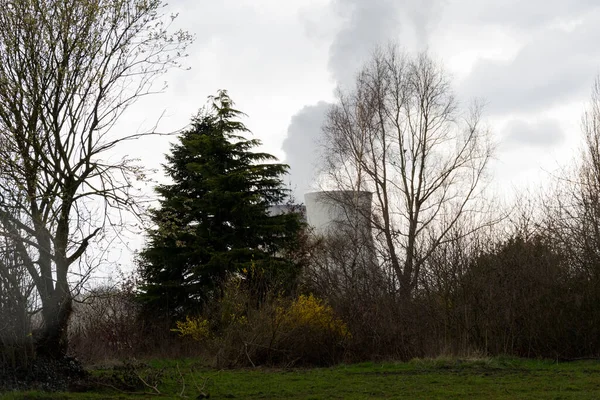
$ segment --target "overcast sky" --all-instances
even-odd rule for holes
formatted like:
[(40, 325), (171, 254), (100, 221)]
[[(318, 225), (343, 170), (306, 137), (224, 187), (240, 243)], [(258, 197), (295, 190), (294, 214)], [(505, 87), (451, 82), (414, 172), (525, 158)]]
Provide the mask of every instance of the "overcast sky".
[[(483, 98), (487, 104), (485, 119), (500, 144), (492, 172), (495, 184), (505, 189), (538, 184), (551, 172), (575, 157), (580, 133), (580, 117), (594, 80), (600, 69), (600, 2), (593, 0), (374, 0), (171, 0), (167, 10), (180, 13), (175, 25), (196, 35), (196, 42), (189, 48), (188, 71), (175, 71), (166, 76), (169, 86), (166, 92), (138, 104), (119, 126), (124, 130), (142, 130), (150, 127), (164, 111), (160, 129), (166, 131), (181, 128), (216, 89), (227, 89), (239, 108), (247, 114), (246, 124), (263, 143), (265, 149), (291, 165), (289, 180), (300, 202), (313, 181), (312, 169), (318, 149), (317, 142), (323, 117), (337, 87), (351, 84), (355, 72), (369, 57), (375, 46), (393, 41), (408, 51), (427, 50), (432, 57), (443, 63), (454, 78), (455, 89), (460, 99)], [(146, 166), (158, 168), (168, 150), (168, 139), (160, 138), (126, 147), (123, 151), (140, 158)]]
[[(487, 102), (486, 119), (500, 145), (494, 170), (496, 182), (509, 186), (533, 183), (575, 155), (574, 148), (579, 138), (579, 120), (593, 81), (600, 70), (600, 3), (594, 0), (366, 0), (225, 0), (219, 2), (200, 0), (171, 0), (168, 10), (180, 13), (175, 25), (196, 34), (196, 42), (189, 50), (188, 71), (176, 71), (166, 76), (169, 86), (166, 93), (147, 100), (134, 109), (124, 129), (142, 129), (151, 125), (157, 116), (165, 112), (160, 128), (166, 131), (184, 126), (206, 99), (218, 89), (227, 89), (239, 108), (249, 116), (245, 121), (266, 149), (290, 164), (292, 169), (289, 181), (300, 199), (314, 181), (312, 174), (321, 122), (337, 86), (349, 86), (359, 67), (366, 61), (376, 45), (394, 41), (408, 51), (426, 50), (452, 73), (458, 96), (466, 101), (476, 96)], [(158, 139), (128, 150), (144, 160), (148, 166), (158, 167), (168, 147), (165, 139)]]

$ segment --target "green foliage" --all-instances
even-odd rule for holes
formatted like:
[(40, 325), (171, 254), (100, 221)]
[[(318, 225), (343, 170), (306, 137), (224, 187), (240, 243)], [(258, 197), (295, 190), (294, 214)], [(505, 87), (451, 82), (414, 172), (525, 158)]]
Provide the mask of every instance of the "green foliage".
[(260, 299), (269, 289), (289, 290), (296, 278), (299, 268), (285, 256), (298, 240), (301, 223), (298, 214), (269, 215), (268, 206), (286, 202), (288, 192), (283, 185), (282, 178), (289, 166), (275, 162), (276, 158), (270, 154), (252, 151), (261, 143), (255, 139), (245, 139), (248, 129), (238, 119), (243, 113), (233, 108), (233, 103), (225, 91), (220, 91), (211, 99), (211, 105), (192, 120), (190, 128), (183, 133), (168, 155), (165, 170), (174, 183), (158, 186), (156, 190), (160, 197), (160, 206), (150, 213), (155, 227), (148, 231), (148, 243), (140, 255), (140, 271), (144, 282), (143, 297), (150, 310), (163, 312), (170, 317), (181, 318), (190, 312), (195, 312), (208, 301), (220, 297), (226, 280), (244, 270), (260, 270), (262, 274), (254, 276), (246, 275), (245, 284), (252, 289), (256, 298)]

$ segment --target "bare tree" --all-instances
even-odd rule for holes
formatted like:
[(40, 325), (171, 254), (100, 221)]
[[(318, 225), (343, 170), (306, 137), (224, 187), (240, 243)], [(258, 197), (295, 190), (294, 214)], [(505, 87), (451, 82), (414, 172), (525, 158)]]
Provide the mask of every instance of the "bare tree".
[(132, 182), (143, 171), (130, 160), (108, 161), (106, 153), (121, 142), (141, 137), (145, 134), (113, 135), (111, 129), (127, 108), (140, 97), (157, 92), (152, 85), (155, 79), (172, 67), (177, 67), (191, 38), (186, 32), (169, 33), (173, 16), (165, 16), (163, 0), (0, 0), (0, 82), (0, 233), (11, 240), (39, 295), (43, 327), (36, 341), (38, 351), (58, 358), (66, 353), (66, 329), (71, 310), (73, 294), (69, 282), (71, 273), (90, 245), (107, 226), (119, 223), (108, 219), (110, 209), (135, 210)]
[(485, 171), (493, 152), (486, 130), (481, 123), (481, 107), (476, 104), (465, 112), (461, 111), (444, 70), (425, 53), (412, 57), (399, 51), (397, 47), (391, 46), (385, 50), (376, 51), (371, 59), (357, 76), (355, 89), (349, 92), (340, 92), (338, 102), (330, 111), (324, 127), (326, 185), (333, 185), (336, 189), (373, 191), (374, 206), (371, 223), (376, 239), (381, 244), (380, 255), (394, 276), (402, 296), (410, 297), (421, 281), (423, 267), (436, 248), (450, 238), (449, 233), (463, 215), (481, 211), (479, 200)]
[[(600, 265), (600, 77), (593, 83), (591, 99), (582, 117), (583, 145), (581, 161), (579, 168), (579, 183), (576, 187), (576, 193), (573, 197), (579, 222), (575, 225), (583, 230), (577, 237), (584, 239), (579, 241), (579, 247), (585, 258), (596, 265)], [(600, 279), (600, 269), (593, 268), (594, 279)]]
[(563, 253), (569, 257), (571, 271), (593, 281), (600, 281), (600, 223), (600, 76), (595, 82), (592, 88), (591, 99), (582, 117), (582, 146), (580, 150), (580, 157), (574, 165), (574, 169), (565, 170), (556, 180), (556, 185), (551, 196), (547, 196), (543, 204), (545, 216), (544, 226), (546, 230), (546, 234), (554, 239)]

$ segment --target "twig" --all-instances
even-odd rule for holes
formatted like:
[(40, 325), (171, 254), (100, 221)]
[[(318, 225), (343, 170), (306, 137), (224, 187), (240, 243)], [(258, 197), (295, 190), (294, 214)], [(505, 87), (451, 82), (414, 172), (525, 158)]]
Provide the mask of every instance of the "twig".
[(184, 396), (185, 388), (185, 379), (183, 375), (180, 370), (178, 362), (176, 365), (178, 373), (179, 373), (181, 378), (182, 384), (182, 389), (179, 395), (181, 397), (186, 397), (188, 396)]
[(202, 387), (198, 386), (192, 370), (191, 372), (190, 370), (194, 385), (198, 391), (199, 393), (199, 398), (201, 398), (200, 396), (208, 397), (208, 396), (204, 391), (205, 388), (209, 378), (204, 378), (204, 383), (203, 381)]
[(248, 343), (244, 341), (244, 347), (245, 353), (247, 357), (253, 368), (257, 368), (256, 367), (254, 363), (249, 355), (248, 350)]
[(153, 389), (156, 393), (157, 394), (163, 394), (157, 389), (158, 384), (157, 384), (153, 386), (147, 383), (140, 375), (137, 371), (135, 373), (142, 383), (149, 388)]

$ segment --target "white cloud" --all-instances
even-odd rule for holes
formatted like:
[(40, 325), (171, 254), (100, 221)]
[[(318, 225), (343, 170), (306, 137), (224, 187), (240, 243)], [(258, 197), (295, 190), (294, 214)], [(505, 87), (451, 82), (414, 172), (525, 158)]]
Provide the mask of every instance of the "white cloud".
[[(597, 42), (600, 32), (600, 4), (595, 0), (485, 0), (288, 0), (284, 2), (277, 0), (172, 0), (168, 10), (181, 13), (175, 24), (196, 34), (197, 41), (189, 50), (188, 71), (175, 71), (165, 76), (170, 86), (165, 94), (145, 100), (123, 119), (116, 130), (133, 131), (152, 125), (163, 110), (168, 111), (162, 125), (163, 131), (183, 127), (209, 95), (221, 88), (228, 89), (238, 108), (248, 114), (247, 125), (264, 144), (265, 150), (283, 158), (292, 165), (291, 181), (301, 193), (311, 180), (321, 122), (336, 84), (350, 85), (357, 70), (368, 58), (374, 46), (392, 41), (409, 50), (429, 49), (432, 56), (445, 62), (456, 78), (457, 93), (460, 98), (481, 97), (487, 101), (492, 130), (505, 145), (498, 157), (498, 174), (502, 181), (540, 179), (539, 170), (555, 164), (553, 157), (578, 135), (578, 109), (588, 96), (591, 83), (600, 69), (600, 53)], [(168, 138), (132, 144), (128, 151), (151, 167), (158, 167), (168, 149)]]
[(600, 64), (600, 52), (595, 50), (597, 39), (600, 35), (600, 13), (595, 13), (588, 16), (584, 22), (570, 31), (554, 27), (544, 29), (535, 34), (530, 41), (521, 48), (513, 59), (508, 61), (501, 60), (481, 59), (476, 63), (470, 75), (463, 83), (461, 90), (469, 95), (483, 95), (488, 101), (490, 111), (496, 113), (523, 112), (535, 112), (579, 99), (587, 93)]
[(501, 145), (501, 150), (509, 150), (520, 147), (527, 146), (541, 149), (554, 147), (564, 142), (565, 138), (565, 133), (561, 128), (560, 121), (553, 119), (545, 119), (538, 121), (528, 121), (520, 119), (516, 119), (508, 122), (502, 131)]

